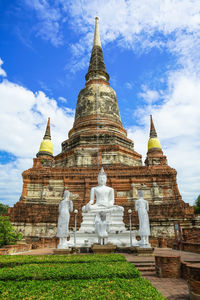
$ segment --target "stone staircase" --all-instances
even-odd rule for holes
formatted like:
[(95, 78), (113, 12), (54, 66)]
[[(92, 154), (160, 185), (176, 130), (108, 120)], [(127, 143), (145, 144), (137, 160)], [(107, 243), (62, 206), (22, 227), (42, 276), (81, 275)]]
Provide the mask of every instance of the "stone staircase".
[(133, 263), (137, 269), (141, 272), (142, 276), (144, 275), (147, 276), (155, 276), (155, 262), (153, 261), (144, 261), (140, 260), (142, 261), (131, 261), (131, 263)]

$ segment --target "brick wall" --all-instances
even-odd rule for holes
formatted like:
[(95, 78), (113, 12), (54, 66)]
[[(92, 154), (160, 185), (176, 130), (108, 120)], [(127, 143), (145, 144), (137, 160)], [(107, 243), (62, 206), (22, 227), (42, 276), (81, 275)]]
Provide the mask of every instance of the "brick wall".
[(0, 255), (7, 255), (12, 254), (29, 251), (29, 250), (43, 248), (56, 248), (58, 243), (58, 238), (43, 238), (33, 239), (29, 238), (23, 243), (21, 242), (15, 245), (8, 245), (1, 248), (0, 249)]
[(182, 246), (182, 250), (190, 252), (199, 253), (200, 253), (200, 228), (183, 228), (182, 231), (183, 239)]
[(183, 241), (188, 242), (196, 243), (200, 243), (200, 228), (187, 228), (186, 230), (186, 228), (182, 230), (183, 240)]
[(179, 255), (157, 255), (159, 256), (155, 256), (155, 262), (156, 274), (158, 277), (165, 278), (165, 277), (172, 278), (180, 278), (181, 272), (181, 260)]

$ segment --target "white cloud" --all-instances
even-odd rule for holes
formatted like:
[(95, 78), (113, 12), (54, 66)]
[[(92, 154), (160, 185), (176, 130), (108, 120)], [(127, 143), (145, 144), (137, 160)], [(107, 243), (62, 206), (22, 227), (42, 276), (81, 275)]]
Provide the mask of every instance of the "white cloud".
[(133, 84), (130, 82), (126, 82), (125, 85), (126, 88), (130, 90), (134, 89), (133, 88)]
[(27, 157), (34, 156), (39, 146), (39, 143), (42, 139), (48, 117), (50, 117), (52, 125), (52, 139), (55, 145), (54, 152), (58, 153), (60, 149), (60, 144), (66, 137), (66, 130), (70, 129), (73, 123), (73, 112), (69, 111), (67, 112), (57, 106), (57, 102), (53, 99), (48, 98), (44, 93), (40, 91), (34, 94), (32, 91), (28, 90), (21, 86), (5, 80), (0, 85), (0, 97), (2, 104), (0, 120), (1, 124), (0, 131), (1, 143), (0, 148), (6, 151), (22, 157)]
[[(192, 63), (194, 56), (199, 62), (200, 56), (199, 51), (196, 51), (196, 46), (200, 44), (200, 0), (170, 0), (166, 1), (160, 0), (139, 0), (112, 0), (108, 1), (104, 0), (82, 0), (80, 5), (80, 0), (75, 0), (69, 3), (69, 10), (71, 14), (71, 20), (74, 30), (84, 34), (84, 38), (81, 39), (79, 43), (72, 45), (74, 58), (80, 62), (80, 58), (90, 51), (91, 44), (94, 27), (94, 17), (97, 13), (100, 18), (100, 24), (101, 38), (103, 45), (113, 41), (118, 41), (118, 46), (125, 48), (129, 48), (141, 53), (141, 49), (146, 52), (153, 47), (164, 48), (172, 53), (177, 55), (179, 63), (185, 66)], [(192, 55), (192, 61), (190, 58)]]
[(1, 58), (0, 59), (0, 76), (5, 77), (7, 76), (6, 72), (5, 72), (1, 66), (2, 66), (3, 62)]
[(62, 25), (66, 20), (62, 13), (62, 8), (58, 5), (60, 1), (56, 1), (55, 0), (54, 5), (51, 5), (50, 1), (46, 0), (41, 1), (39, 0), (35, 0), (31, 1), (27, 0), (24, 0), (25, 4), (29, 7), (33, 9), (36, 13), (39, 21), (35, 28), (34, 28), (36, 32), (36, 36), (38, 36), (45, 40), (49, 40), (54, 46), (59, 46), (63, 44), (63, 36), (61, 30)]
[[(139, 125), (128, 129), (129, 137), (133, 139), (135, 143), (135, 150), (143, 154), (144, 160), (146, 156), (149, 130), (149, 114), (152, 114), (156, 128), (164, 153), (168, 158), (169, 165), (178, 171), (178, 180), (180, 191), (185, 201), (192, 203), (200, 193), (199, 183), (200, 177), (200, 158), (199, 154), (200, 144), (200, 124), (199, 120), (200, 104), (200, 96), (199, 92), (200, 88), (200, 79), (196, 76), (181, 70), (170, 74), (168, 84), (168, 94), (165, 94), (163, 103), (159, 106), (148, 102), (143, 108), (140, 107), (134, 114), (140, 123)], [(147, 98), (150, 91), (147, 89)]]
[(54, 154), (58, 154), (60, 151), (61, 144), (67, 137), (67, 132), (72, 128), (74, 117), (74, 111), (67, 108), (63, 109), (58, 106), (56, 101), (47, 97), (42, 91), (35, 93), (17, 84), (15, 84), (7, 80), (2, 81), (0, 84), (0, 98), (1, 104), (0, 125), (0, 138), (1, 142), (0, 146), (0, 150), (10, 153), (16, 156), (16, 161), (0, 165), (1, 190), (0, 197), (4, 197), (5, 200), (11, 204), (18, 201), (21, 190), (21, 172), (33, 166), (32, 165), (32, 158), (34, 158), (39, 149), (45, 130), (48, 117), (51, 117), (51, 134), (54, 147)]
[(157, 101), (161, 98), (161, 96), (158, 91), (154, 90), (150, 90), (146, 87), (148, 86), (143, 85), (142, 88), (143, 91), (139, 93), (139, 97), (143, 98), (145, 102), (149, 103), (149, 104), (153, 103)]
[(102, 44), (104, 45), (113, 41), (117, 41), (119, 47), (133, 49), (136, 53), (146, 52), (155, 47), (160, 49), (164, 48), (177, 56), (177, 62), (187, 67), (192, 66), (197, 70), (200, 66), (200, 51), (195, 51), (200, 43), (200, 0), (150, 0), (108, 0), (72, 0), (67, 1), (59, 0), (53, 2), (46, 0), (41, 1), (37, 0), (30, 1), (24, 0), (25, 4), (36, 12), (38, 21), (35, 29), (36, 35), (51, 42), (54, 46), (58, 46), (67, 41), (67, 37), (63, 37), (63, 24), (67, 20), (73, 30), (80, 37), (80, 41), (71, 45), (72, 55), (71, 61), (68, 67), (73, 73), (85, 67), (88, 62), (88, 57), (91, 50), (94, 28), (94, 18), (97, 14), (100, 18), (100, 29)]
[(57, 99), (64, 103), (67, 103), (67, 99), (64, 97), (61, 96)]
[(22, 177), (21, 175), (23, 171), (31, 167), (32, 165), (32, 159), (24, 158), (17, 158), (15, 162), (11, 162), (6, 164), (0, 164), (0, 179), (1, 177), (0, 186), (0, 198), (2, 203), (7, 204), (11, 206), (16, 203), (19, 199), (22, 191)]

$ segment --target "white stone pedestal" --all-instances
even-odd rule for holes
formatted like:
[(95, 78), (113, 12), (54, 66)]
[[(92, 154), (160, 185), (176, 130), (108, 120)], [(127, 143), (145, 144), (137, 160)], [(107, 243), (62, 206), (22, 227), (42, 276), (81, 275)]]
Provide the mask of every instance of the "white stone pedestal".
[[(123, 210), (118, 210), (114, 211), (106, 211), (106, 219), (109, 223), (109, 230), (107, 242), (115, 245), (123, 247), (130, 246), (130, 231), (126, 230), (125, 225), (123, 221)], [(98, 243), (98, 237), (95, 231), (95, 222), (98, 212), (90, 212), (82, 214), (83, 218), (80, 229), (76, 232), (76, 247), (90, 247), (94, 244)], [(137, 246), (138, 244), (135, 237), (138, 231), (132, 231), (132, 246)], [(73, 241), (73, 234), (70, 234), (70, 241)]]
[[(118, 233), (126, 231), (124, 222), (123, 221), (123, 211), (119, 210), (113, 211), (109, 211), (109, 209), (107, 213), (106, 211), (106, 221), (110, 222), (109, 223), (109, 233)], [(76, 233), (95, 233), (95, 221), (98, 214), (98, 212), (89, 212), (87, 213), (82, 213), (83, 220), (81, 224), (81, 226), (78, 232)]]
[[(76, 235), (76, 246), (79, 247), (91, 247), (91, 245), (99, 243), (98, 242), (98, 237), (96, 233), (86, 233), (80, 232), (78, 231)], [(107, 243), (111, 243), (117, 246), (130, 246), (130, 235), (129, 231), (123, 231), (125, 232), (117, 233), (109, 233)], [(71, 236), (71, 240), (73, 240), (73, 233)]]

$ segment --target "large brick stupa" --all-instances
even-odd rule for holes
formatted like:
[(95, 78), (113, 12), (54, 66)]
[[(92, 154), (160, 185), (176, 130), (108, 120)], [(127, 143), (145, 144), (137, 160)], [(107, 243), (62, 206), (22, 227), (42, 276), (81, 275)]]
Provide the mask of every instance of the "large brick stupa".
[[(62, 200), (64, 188), (71, 192), (71, 197), (75, 208), (79, 209), (78, 218), (78, 227), (82, 219), (80, 208), (89, 201), (90, 188), (97, 185), (97, 176), (102, 165), (108, 177), (107, 184), (115, 190), (115, 203), (124, 207), (124, 222), (128, 227), (128, 208), (134, 209), (134, 202), (137, 198), (137, 190), (143, 188), (145, 199), (149, 202), (150, 208), (151, 235), (155, 237), (164, 234), (171, 238), (174, 234), (174, 221), (179, 221), (182, 227), (191, 227), (194, 209), (183, 201), (179, 192), (176, 180), (177, 171), (167, 165), (167, 160), (163, 153), (151, 116), (150, 123), (150, 138), (148, 142), (148, 151), (144, 166), (142, 162), (142, 156), (135, 151), (133, 141), (128, 138), (125, 130), (122, 125), (115, 91), (109, 86), (109, 77), (105, 66), (98, 28), (98, 17), (96, 20), (93, 47), (88, 71), (85, 77), (86, 81), (85, 86), (78, 95), (74, 124), (68, 135), (68, 139), (62, 143), (62, 152), (54, 157), (50, 131), (50, 120), (48, 120), (46, 131), (39, 151), (33, 161), (33, 167), (23, 172), (23, 190), (20, 199), (9, 212), (10, 218), (15, 227), (23, 233), (25, 237), (55, 237), (58, 214), (58, 204)], [(133, 211), (133, 226), (136, 227), (138, 223), (136, 213)], [(74, 217), (72, 213), (70, 221), (71, 229), (74, 223)]]

